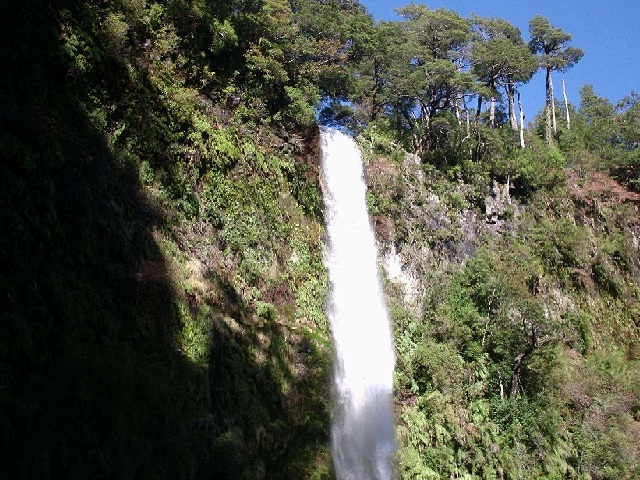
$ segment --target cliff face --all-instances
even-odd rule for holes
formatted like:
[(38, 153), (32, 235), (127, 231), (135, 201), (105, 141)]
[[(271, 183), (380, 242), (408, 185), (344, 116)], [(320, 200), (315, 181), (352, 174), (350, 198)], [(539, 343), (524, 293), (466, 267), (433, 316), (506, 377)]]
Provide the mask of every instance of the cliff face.
[(387, 251), (388, 295), (394, 319), (397, 360), (397, 403), (401, 447), (398, 458), (402, 477), (464, 475), (473, 478), (584, 478), (612, 478), (637, 474), (640, 457), (634, 439), (638, 431), (638, 376), (640, 251), (638, 247), (637, 196), (603, 173), (579, 174), (570, 167), (554, 186), (523, 194), (508, 178), (495, 178), (475, 184), (440, 173), (409, 154), (369, 151), (368, 185), (382, 249)]
[(7, 6), (2, 22), (2, 53), (8, 64), (0, 74), (0, 147), (3, 165), (0, 171), (2, 334), (0, 341), (0, 465), (9, 478), (301, 478), (328, 475), (327, 367), (331, 353), (323, 310), (325, 276), (322, 261), (322, 204), (317, 179), (317, 149), (313, 131), (269, 123), (250, 113), (232, 91), (224, 95), (211, 84), (203, 87), (206, 74), (196, 46), (179, 31), (216, 23), (195, 9), (190, 17), (169, 2), (115, 2), (111, 5), (69, 0), (54, 7), (49, 1)]

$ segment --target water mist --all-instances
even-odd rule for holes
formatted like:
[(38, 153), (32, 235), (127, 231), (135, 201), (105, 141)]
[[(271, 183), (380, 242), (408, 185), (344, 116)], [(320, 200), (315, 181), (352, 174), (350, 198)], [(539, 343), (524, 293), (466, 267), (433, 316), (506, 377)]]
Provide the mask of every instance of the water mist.
[(322, 129), (324, 197), (328, 244), (325, 260), (331, 284), (330, 301), (327, 307), (335, 349), (334, 374), (334, 407), (331, 430), (332, 456), (338, 480), (389, 480), (393, 478), (393, 465), (392, 458), (396, 448), (392, 403), (392, 391), (394, 360), (389, 319), (377, 267), (377, 249), (366, 206), (361, 154), (356, 144), (350, 137), (336, 130)]

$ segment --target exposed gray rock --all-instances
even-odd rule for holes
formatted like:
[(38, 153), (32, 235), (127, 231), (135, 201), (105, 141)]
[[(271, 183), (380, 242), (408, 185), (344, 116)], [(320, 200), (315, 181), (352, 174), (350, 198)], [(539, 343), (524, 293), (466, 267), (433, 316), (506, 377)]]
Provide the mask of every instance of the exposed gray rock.
[(486, 209), (486, 219), (487, 223), (502, 226), (504, 223), (504, 219), (507, 217), (509, 208), (512, 204), (510, 193), (510, 183), (509, 178), (503, 186), (494, 178), (492, 182), (491, 194), (485, 199)]

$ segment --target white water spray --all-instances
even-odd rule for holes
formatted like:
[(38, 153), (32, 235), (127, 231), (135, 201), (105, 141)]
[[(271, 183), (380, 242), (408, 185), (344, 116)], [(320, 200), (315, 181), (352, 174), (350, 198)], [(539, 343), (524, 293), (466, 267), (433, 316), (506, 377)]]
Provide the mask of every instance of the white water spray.
[(335, 401), (331, 432), (333, 460), (338, 480), (389, 480), (393, 478), (392, 456), (396, 449), (392, 404), (392, 391), (394, 360), (389, 319), (377, 268), (377, 254), (374, 237), (366, 207), (361, 154), (354, 141), (339, 131), (322, 129), (324, 196), (329, 246), (325, 259), (331, 283), (331, 298), (328, 311), (335, 347), (334, 384)]

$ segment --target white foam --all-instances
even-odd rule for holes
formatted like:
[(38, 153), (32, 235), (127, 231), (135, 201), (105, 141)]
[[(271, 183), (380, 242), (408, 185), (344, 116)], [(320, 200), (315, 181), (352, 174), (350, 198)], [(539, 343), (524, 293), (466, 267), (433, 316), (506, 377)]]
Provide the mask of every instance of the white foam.
[(392, 456), (396, 449), (392, 404), (394, 358), (390, 324), (378, 271), (375, 239), (366, 207), (361, 154), (356, 144), (350, 137), (336, 130), (322, 129), (322, 139), (325, 211), (329, 245), (324, 258), (331, 284), (331, 296), (327, 307), (335, 348), (334, 384), (335, 392), (335, 406), (332, 423), (332, 454), (338, 480), (390, 480), (393, 476)]

